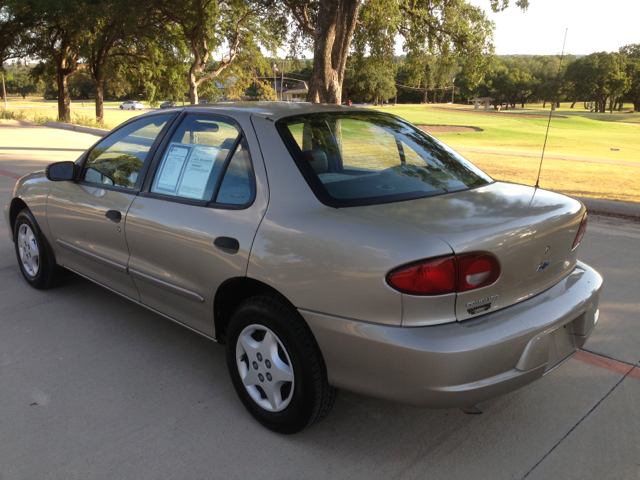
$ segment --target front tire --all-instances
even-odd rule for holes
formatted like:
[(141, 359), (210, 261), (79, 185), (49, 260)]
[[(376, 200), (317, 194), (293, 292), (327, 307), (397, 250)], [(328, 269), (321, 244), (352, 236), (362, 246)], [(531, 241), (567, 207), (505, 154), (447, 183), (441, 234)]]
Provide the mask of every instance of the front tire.
[(234, 313), (227, 331), (227, 364), (232, 381), (238, 395), (251, 415), (263, 425), (273, 431), (286, 434), (296, 433), (322, 420), (329, 412), (335, 400), (336, 390), (328, 384), (325, 364), (318, 345), (309, 327), (294, 307), (275, 295), (260, 295), (249, 299), (240, 305)]
[(14, 242), (17, 259), (24, 278), (31, 286), (37, 289), (47, 289), (57, 286), (62, 278), (62, 269), (56, 264), (53, 253), (32, 214), (29, 209), (25, 208), (18, 214), (14, 227)]

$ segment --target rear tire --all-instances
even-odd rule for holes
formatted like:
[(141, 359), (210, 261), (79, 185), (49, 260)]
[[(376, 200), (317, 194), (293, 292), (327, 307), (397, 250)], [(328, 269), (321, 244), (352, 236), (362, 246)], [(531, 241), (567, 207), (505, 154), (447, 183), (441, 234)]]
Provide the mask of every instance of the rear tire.
[(61, 267), (56, 264), (54, 255), (32, 214), (29, 209), (25, 208), (18, 214), (14, 227), (14, 242), (17, 259), (24, 278), (31, 286), (37, 289), (46, 289), (56, 287), (60, 282), (64, 273)]
[(332, 408), (336, 395), (336, 390), (328, 384), (325, 364), (318, 345), (309, 327), (293, 306), (277, 296), (268, 294), (250, 298), (239, 306), (234, 313), (228, 328), (226, 345), (228, 369), (235, 389), (243, 404), (255, 419), (270, 430), (285, 434), (296, 433), (322, 420)]

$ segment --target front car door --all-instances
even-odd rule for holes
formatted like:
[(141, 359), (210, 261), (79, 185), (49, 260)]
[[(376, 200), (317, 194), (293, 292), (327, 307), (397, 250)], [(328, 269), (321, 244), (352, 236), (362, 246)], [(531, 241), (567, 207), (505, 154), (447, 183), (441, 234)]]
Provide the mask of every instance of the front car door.
[(245, 129), (239, 122), (219, 115), (189, 114), (169, 133), (155, 157), (143, 189), (131, 205), (127, 218), (127, 241), (130, 253), (129, 272), (139, 290), (142, 303), (209, 336), (214, 337), (213, 306), (216, 290), (226, 279), (245, 276), (253, 239), (266, 210), (268, 199), (266, 175), (259, 148), (247, 114)]
[(150, 116), (128, 123), (99, 142), (86, 156), (75, 182), (54, 182), (47, 201), (47, 219), (58, 257), (58, 261), (66, 267), (130, 298), (139, 300), (139, 294), (127, 271), (129, 254), (125, 237), (126, 214), (142, 184), (147, 157), (156, 148), (171, 120), (177, 113)]

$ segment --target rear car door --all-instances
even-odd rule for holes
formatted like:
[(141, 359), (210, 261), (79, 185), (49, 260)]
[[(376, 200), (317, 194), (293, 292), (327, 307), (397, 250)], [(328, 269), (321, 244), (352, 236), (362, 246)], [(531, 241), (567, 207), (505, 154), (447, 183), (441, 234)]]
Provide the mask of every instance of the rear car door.
[(245, 276), (252, 242), (266, 210), (268, 199), (265, 170), (257, 143), (247, 116), (245, 129), (239, 122), (226, 117), (195, 113), (186, 115), (169, 133), (155, 157), (143, 189), (131, 205), (127, 218), (127, 241), (130, 253), (129, 272), (139, 291), (142, 303), (206, 335), (215, 336), (213, 317), (214, 298), (219, 286), (227, 280)]
[(129, 254), (125, 236), (126, 214), (142, 183), (146, 166), (147, 156), (155, 150), (170, 122), (177, 113), (150, 116), (128, 123), (105, 138), (89, 151), (84, 160), (75, 182), (54, 182), (47, 201), (47, 219), (59, 260), (64, 266), (130, 298), (139, 300), (139, 294), (127, 271)]

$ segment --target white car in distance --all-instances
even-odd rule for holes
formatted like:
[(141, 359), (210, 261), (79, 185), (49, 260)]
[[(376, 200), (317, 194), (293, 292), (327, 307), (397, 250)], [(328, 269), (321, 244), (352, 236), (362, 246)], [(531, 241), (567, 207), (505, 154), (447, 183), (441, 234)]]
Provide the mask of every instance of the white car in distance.
[(119, 106), (120, 109), (135, 110), (140, 110), (144, 108), (142, 103), (138, 101), (131, 100), (127, 100)]

